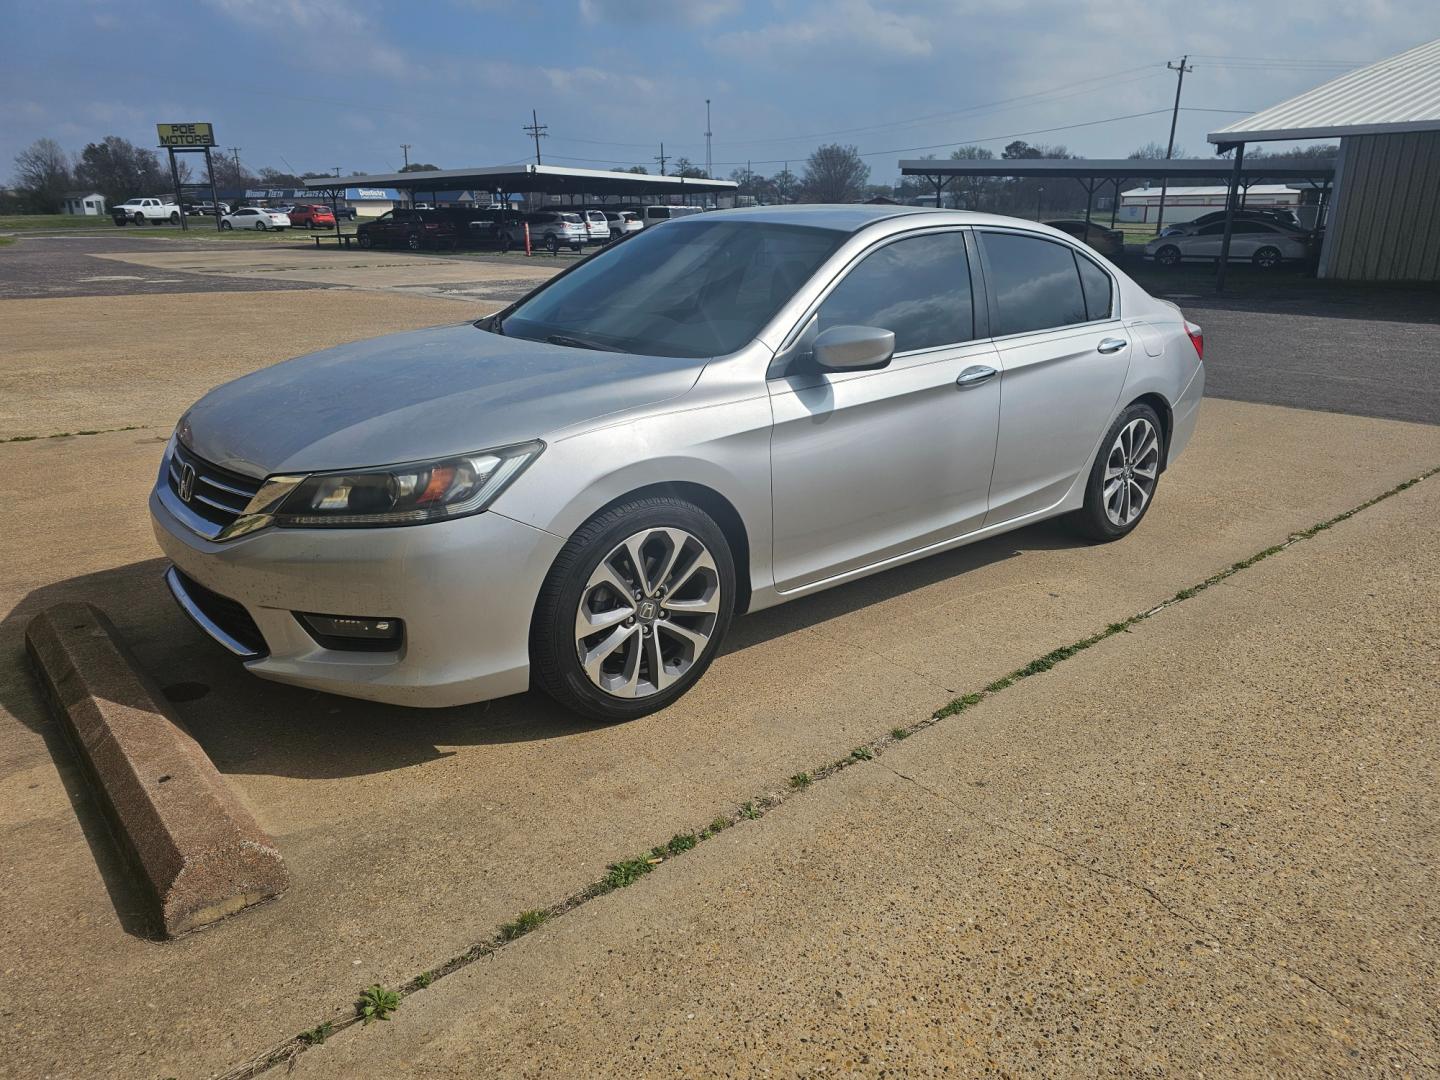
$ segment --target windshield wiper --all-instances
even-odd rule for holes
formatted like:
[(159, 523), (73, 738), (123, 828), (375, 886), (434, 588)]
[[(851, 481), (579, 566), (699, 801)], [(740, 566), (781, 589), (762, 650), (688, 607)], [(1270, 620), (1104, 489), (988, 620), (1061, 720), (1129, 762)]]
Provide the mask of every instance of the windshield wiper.
[(569, 347), (601, 351), (621, 351), (616, 348), (578, 337), (561, 334), (552, 334), (545, 338), (546, 343)]

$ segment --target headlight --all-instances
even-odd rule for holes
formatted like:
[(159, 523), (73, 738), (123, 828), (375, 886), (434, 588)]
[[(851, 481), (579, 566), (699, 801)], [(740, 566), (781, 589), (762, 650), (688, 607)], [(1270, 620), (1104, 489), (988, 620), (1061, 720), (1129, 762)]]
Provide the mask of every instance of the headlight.
[(375, 469), (313, 474), (302, 478), (273, 514), (273, 524), (282, 527), (357, 527), (405, 525), (464, 516), (483, 511), (541, 452), (545, 444), (537, 441), (450, 458)]

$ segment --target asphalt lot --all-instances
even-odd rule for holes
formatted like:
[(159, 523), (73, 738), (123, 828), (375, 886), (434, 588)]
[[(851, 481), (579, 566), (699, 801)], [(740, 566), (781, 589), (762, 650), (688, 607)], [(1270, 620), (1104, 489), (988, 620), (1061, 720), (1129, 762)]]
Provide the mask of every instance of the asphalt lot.
[[(85, 255), (93, 263), (225, 284), (184, 296), (0, 298), (2, 437), (146, 425), (138, 430), (0, 444), (0, 496), (26, 511), (0, 538), (0, 797), (7, 1044), (0, 1075), (212, 1076), (349, 1010), (363, 985), (399, 986), (486, 941), (520, 912), (564, 903), (621, 861), (726, 815), (740, 824), (627, 890), (592, 901), (416, 995), (390, 1024), (342, 1032), (299, 1063), (317, 1075), (474, 1075), (889, 1070), (1103, 1075), (1440, 1072), (1434, 1014), (1436, 857), (1437, 567), (1434, 478), (1334, 526), (929, 729), (923, 721), (952, 699), (1132, 616), (1440, 464), (1440, 426), (1383, 419), (1440, 331), (1387, 296), (1384, 319), (1259, 313), (1233, 301), (1204, 310), (1211, 389), (1193, 447), (1169, 474), (1146, 525), (1120, 545), (1080, 546), (1056, 524), (1031, 528), (743, 619), (706, 679), (671, 711), (629, 725), (590, 726), (531, 694), (466, 709), (413, 713), (266, 684), (250, 677), (187, 624), (165, 595), (143, 504), (169, 424), (206, 386), (306, 349), (487, 310), (428, 289), (502, 290), (516, 271), (482, 260), (160, 248)], [(18, 642), (29, 615), (60, 598), (90, 599), (110, 613), (209, 755), (282, 848), (296, 882), (286, 897), (170, 946), (141, 937), (133, 888), (25, 666)], [(1317, 409), (1311, 372), (1342, 371), (1350, 354), (1340, 321), (1368, 336), (1374, 361)], [(877, 743), (875, 760), (796, 789), (787, 780)], [(1303, 370), (1271, 370), (1277, 343), (1292, 339)], [(8, 273), (29, 240), (0, 251), (0, 289)], [(905, 743), (885, 742), (894, 727), (920, 727)], [(740, 807), (780, 804), (752, 822)]]

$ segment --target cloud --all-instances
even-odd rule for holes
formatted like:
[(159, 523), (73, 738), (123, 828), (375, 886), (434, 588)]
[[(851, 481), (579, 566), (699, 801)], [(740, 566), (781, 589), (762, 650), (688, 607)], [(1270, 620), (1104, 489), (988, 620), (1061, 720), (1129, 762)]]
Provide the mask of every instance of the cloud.
[(291, 49), (301, 49), (308, 64), (321, 63), (353, 74), (357, 70), (394, 79), (404, 79), (422, 69), (422, 65), (410, 59), (401, 51), (383, 44), (386, 32), (371, 15), (345, 0), (205, 0), (210, 7), (241, 26), (274, 35), (275, 41)]
[(687, 23), (693, 25), (707, 25), (722, 17), (739, 14), (743, 6), (743, 0), (579, 0), (579, 10), (582, 17), (589, 23), (609, 22), (622, 23), (643, 20)]
[(901, 13), (886, 9), (869, 0), (834, 0), (828, 3), (818, 3), (793, 20), (775, 23), (755, 29), (735, 31), (719, 35), (714, 42), (714, 49), (738, 59), (760, 62), (804, 56), (812, 59), (828, 50), (850, 56), (860, 53), (872, 59), (892, 58), (913, 59), (931, 56), (934, 28), (930, 19), (923, 15)]

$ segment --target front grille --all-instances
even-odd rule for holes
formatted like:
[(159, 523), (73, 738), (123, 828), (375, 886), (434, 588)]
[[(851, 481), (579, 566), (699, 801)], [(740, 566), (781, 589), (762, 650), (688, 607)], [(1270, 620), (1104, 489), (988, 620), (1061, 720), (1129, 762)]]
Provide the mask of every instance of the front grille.
[(239, 517), (261, 486), (261, 481), (220, 468), (195, 455), (177, 440), (168, 463), (168, 483), (171, 490), (180, 498), (183, 468), (187, 464), (196, 471), (194, 487), (187, 507), (198, 516), (222, 529), (231, 524)]
[(210, 590), (182, 572), (177, 567), (175, 571), (186, 594), (197, 609), (227, 635), (257, 655), (268, 654), (268, 646), (258, 627), (244, 606), (238, 602)]

